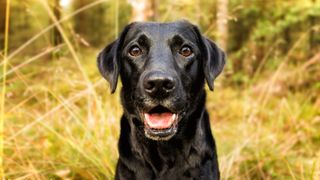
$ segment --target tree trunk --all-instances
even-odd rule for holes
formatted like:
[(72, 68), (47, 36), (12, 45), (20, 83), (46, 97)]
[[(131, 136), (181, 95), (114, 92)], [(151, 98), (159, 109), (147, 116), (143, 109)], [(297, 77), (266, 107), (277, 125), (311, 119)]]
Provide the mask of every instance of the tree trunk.
[(227, 50), (228, 31), (228, 0), (218, 0), (217, 3), (217, 31), (218, 41), (219, 45), (222, 49)]
[[(52, 34), (52, 42), (53, 46), (56, 46), (62, 43), (62, 37), (58, 29), (55, 27), (54, 29), (53, 27)], [(61, 19), (61, 8), (59, 2), (59, 0), (54, 0), (53, 3), (52, 7), (53, 11), (53, 12), (55, 16), (58, 21)]]
[[(86, 30), (87, 22), (87, 16), (86, 12), (82, 12), (78, 14), (74, 17), (74, 28), (77, 34), (83, 35), (87, 33)], [(81, 8), (87, 4), (86, 0), (75, 0), (77, 1), (73, 1), (73, 9), (76, 10)]]
[(0, 0), (0, 53), (3, 50), (4, 46), (4, 39), (5, 29), (5, 25), (6, 9), (6, 0)]
[[(312, 50), (314, 49), (315, 45), (316, 44), (314, 38), (315, 40), (315, 31), (314, 27), (316, 24), (316, 20), (315, 16), (310, 15), (309, 18), (310, 23), (310, 27), (312, 28), (309, 33), (309, 47), (311, 51), (311, 53), (309, 53), (310, 57), (311, 57), (313, 53)], [(315, 0), (312, 0), (312, 2), (315, 6)]]
[(132, 9), (132, 21), (143, 21), (154, 20), (154, 21), (158, 19), (157, 5), (157, 1), (159, 0), (150, 0), (152, 1), (144, 0), (129, 0), (130, 5), (131, 3)]
[(158, 10), (158, 0), (151, 0), (151, 6), (150, 4), (151, 8), (150, 6), (151, 11), (151, 15), (150, 19), (153, 21), (158, 21), (159, 17)]

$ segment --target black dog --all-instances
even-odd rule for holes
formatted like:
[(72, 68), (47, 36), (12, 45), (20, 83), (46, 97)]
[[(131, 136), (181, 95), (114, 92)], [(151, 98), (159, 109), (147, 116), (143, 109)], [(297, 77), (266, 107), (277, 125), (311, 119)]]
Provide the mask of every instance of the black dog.
[(119, 152), (120, 156), (117, 166), (116, 179), (135, 179), (139, 180), (160, 179), (166, 180), (185, 179), (220, 179), (215, 143), (211, 131), (208, 114), (205, 108), (205, 95), (204, 84), (205, 78), (210, 89), (213, 90), (213, 82), (222, 70), (225, 64), (224, 53), (211, 41), (202, 36), (197, 27), (186, 21), (179, 21), (171, 23), (132, 23), (126, 27), (118, 39), (106, 47), (98, 56), (98, 66), (102, 75), (110, 83), (112, 92), (116, 90), (118, 75), (122, 80), (121, 100), (124, 111), (121, 121), (121, 131), (119, 143)]

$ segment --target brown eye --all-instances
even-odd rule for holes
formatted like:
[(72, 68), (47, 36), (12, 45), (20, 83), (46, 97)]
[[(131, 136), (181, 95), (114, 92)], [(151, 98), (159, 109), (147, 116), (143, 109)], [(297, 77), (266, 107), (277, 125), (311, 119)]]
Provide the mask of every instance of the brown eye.
[(133, 48), (132, 46), (129, 52), (130, 55), (134, 57), (140, 56), (142, 54), (142, 50), (137, 46), (133, 46)]
[(193, 53), (190, 47), (188, 46), (183, 46), (180, 50), (179, 52), (182, 56), (187, 57), (193, 54)]

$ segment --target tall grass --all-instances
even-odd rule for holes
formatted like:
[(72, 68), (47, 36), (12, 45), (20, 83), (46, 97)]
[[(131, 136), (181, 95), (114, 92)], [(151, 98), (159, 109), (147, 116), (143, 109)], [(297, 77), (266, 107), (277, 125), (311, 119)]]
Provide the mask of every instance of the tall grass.
[[(4, 138), (4, 155), (3, 168), (4, 172), (1, 176), (7, 179), (113, 179), (117, 156), (117, 141), (119, 134), (119, 120), (122, 113), (119, 97), (119, 87), (114, 95), (110, 95), (106, 83), (100, 76), (96, 67), (95, 57), (99, 50), (88, 48), (77, 51), (67, 35), (67, 30), (60, 24), (78, 13), (100, 4), (103, 0), (96, 1), (58, 20), (54, 16), (49, 7), (46, 0), (39, 0), (48, 13), (53, 23), (9, 54), (5, 51), (2, 74), (2, 100), (1, 119), (4, 124), (4, 131), (0, 131)], [(240, 87), (229, 86), (222, 82), (228, 81), (228, 76), (226, 72), (217, 80), (214, 94), (208, 91), (207, 107), (210, 114), (212, 127), (217, 143), (222, 179), (320, 179), (320, 101), (317, 94), (319, 89), (307, 88), (302, 91), (290, 91), (290, 85), (297, 83), (297, 79), (305, 80), (311, 76), (307, 67), (314, 66), (312, 70), (320, 70), (318, 61), (320, 57), (319, 53), (304, 63), (301, 67), (290, 65), (291, 53), (302, 44), (306, 37), (302, 34), (285, 57), (281, 57), (282, 61), (276, 70), (259, 70), (251, 81)], [(50, 47), (35, 55), (21, 55), (22, 50), (49, 31), (56, 26), (62, 35), (65, 43), (57, 47)], [(118, 31), (119, 2), (115, 0), (115, 35)], [(50, 60), (50, 54), (58, 50), (68, 52), (59, 59)], [(274, 53), (274, 48), (270, 48), (270, 54)], [(305, 74), (301, 75), (302, 68)], [(7, 32), (7, 43), (9, 37)]]
[(6, 84), (6, 75), (5, 75), (7, 71), (7, 57), (8, 49), (9, 31), (9, 27), (10, 7), (10, 0), (8, 0), (7, 3), (6, 9), (5, 28), (5, 36), (4, 49), (3, 68), (3, 72), (4, 76), (2, 80), (1, 103), (0, 117), (0, 177), (4, 177), (3, 159), (4, 155), (3, 150), (4, 134), (4, 130), (5, 112), (5, 104)]

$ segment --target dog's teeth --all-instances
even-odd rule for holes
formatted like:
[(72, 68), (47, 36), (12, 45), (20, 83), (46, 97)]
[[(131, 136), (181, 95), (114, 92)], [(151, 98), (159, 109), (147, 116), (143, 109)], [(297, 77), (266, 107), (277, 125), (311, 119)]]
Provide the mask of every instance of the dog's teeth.
[(172, 121), (174, 121), (176, 117), (176, 114), (173, 114), (172, 117)]

